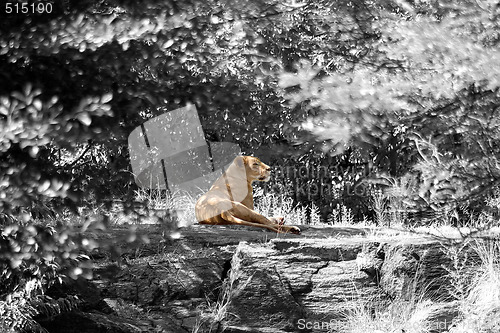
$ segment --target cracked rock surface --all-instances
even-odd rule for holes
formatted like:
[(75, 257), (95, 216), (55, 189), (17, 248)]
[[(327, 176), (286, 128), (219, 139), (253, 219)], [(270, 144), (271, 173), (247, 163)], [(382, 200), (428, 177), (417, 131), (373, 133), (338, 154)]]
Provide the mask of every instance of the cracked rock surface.
[[(302, 235), (278, 235), (265, 231), (242, 227), (196, 225), (181, 230), (180, 237), (171, 240), (154, 226), (139, 227), (136, 232), (137, 239), (148, 237), (148, 243), (130, 243), (119, 240), (127, 238), (127, 229), (116, 229), (94, 237), (114, 244), (113, 251), (105, 249), (93, 254), (95, 267), (93, 280), (68, 281), (63, 285), (54, 287), (47, 292), (55, 298), (70, 294), (78, 296), (83, 302), (78, 310), (39, 320), (50, 333), (84, 332), (89, 333), (169, 332), (176, 333), (201, 332), (226, 332), (230, 333), (251, 332), (327, 332), (332, 326), (322, 329), (301, 329), (299, 321), (341, 323), (345, 318), (345, 314), (360, 304), (383, 304), (399, 296), (410, 296), (409, 282), (418, 269), (423, 276), (423, 285), (432, 289), (438, 299), (446, 298), (446, 271), (443, 267), (447, 260), (439, 241), (422, 236), (401, 239), (387, 236), (382, 233), (375, 239), (368, 228), (301, 226)], [(453, 307), (441, 316), (453, 318)]]

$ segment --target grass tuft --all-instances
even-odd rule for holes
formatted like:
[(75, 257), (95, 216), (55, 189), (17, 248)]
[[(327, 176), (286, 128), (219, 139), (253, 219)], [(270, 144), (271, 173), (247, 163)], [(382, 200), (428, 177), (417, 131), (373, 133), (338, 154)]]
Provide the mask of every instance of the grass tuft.
[(453, 333), (500, 332), (500, 243), (497, 239), (492, 241), (479, 241), (473, 246), (479, 256), (481, 261), (481, 265), (475, 272), (467, 294), (460, 300), (460, 309), (461, 314), (455, 324), (449, 332)]

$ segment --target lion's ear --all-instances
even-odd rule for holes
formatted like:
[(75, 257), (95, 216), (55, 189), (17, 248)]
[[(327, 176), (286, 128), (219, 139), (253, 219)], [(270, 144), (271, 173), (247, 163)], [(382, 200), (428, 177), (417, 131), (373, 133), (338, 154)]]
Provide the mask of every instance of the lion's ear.
[(245, 161), (245, 157), (243, 156), (238, 156), (237, 158), (236, 156), (235, 162), (236, 166), (241, 168), (244, 167)]

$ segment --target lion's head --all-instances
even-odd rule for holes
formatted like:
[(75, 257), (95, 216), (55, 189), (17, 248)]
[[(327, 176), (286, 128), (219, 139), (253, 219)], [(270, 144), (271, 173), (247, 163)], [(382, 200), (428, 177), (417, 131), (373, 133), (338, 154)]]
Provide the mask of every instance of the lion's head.
[(250, 156), (237, 156), (234, 162), (238, 167), (243, 168), (244, 166), (246, 173), (246, 177), (249, 182), (252, 182), (257, 180), (266, 182), (270, 180), (271, 168), (267, 165), (262, 162), (258, 158)]

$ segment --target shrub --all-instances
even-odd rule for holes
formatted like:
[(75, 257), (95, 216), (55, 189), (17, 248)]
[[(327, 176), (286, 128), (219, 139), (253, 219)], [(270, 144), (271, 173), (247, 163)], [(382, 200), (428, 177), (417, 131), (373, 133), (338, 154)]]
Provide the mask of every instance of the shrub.
[[(43, 295), (45, 290), (54, 283), (60, 283), (64, 278), (91, 277), (91, 267), (90, 258), (82, 253), (89, 252), (97, 246), (96, 242), (86, 237), (72, 227), (35, 225), (31, 224), (24, 226), (18, 224), (6, 226), (1, 230), (0, 239), (0, 326), (2, 331), (37, 330), (37, 324), (32, 318), (37, 315), (52, 315), (58, 312), (71, 309), (76, 306), (78, 300), (71, 298), (64, 300), (53, 300)], [(88, 230), (98, 226), (86, 226)]]

